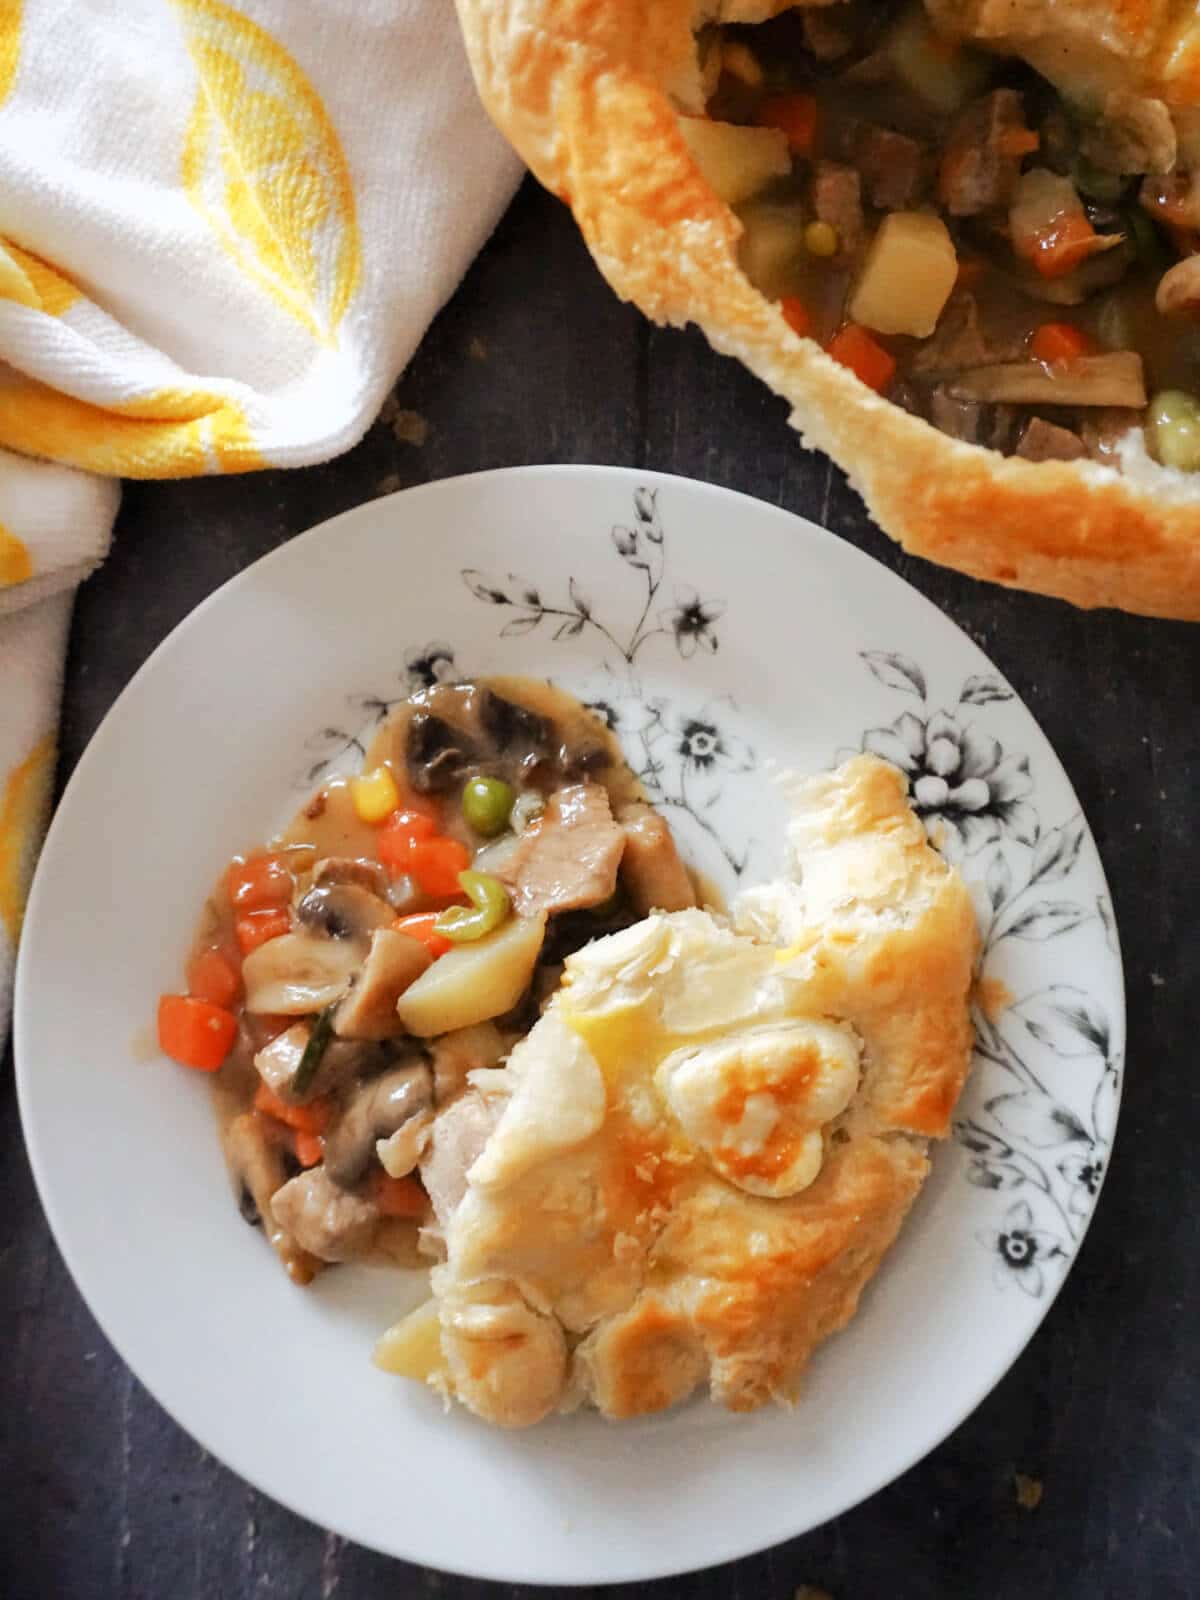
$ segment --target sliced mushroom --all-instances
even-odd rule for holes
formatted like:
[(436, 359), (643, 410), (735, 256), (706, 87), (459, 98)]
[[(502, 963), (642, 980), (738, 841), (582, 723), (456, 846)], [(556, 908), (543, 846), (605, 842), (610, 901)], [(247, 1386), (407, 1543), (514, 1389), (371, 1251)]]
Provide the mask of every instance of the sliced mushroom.
[(481, 727), (500, 752), (519, 758), (545, 759), (549, 755), (555, 730), (551, 722), (528, 708), (506, 698), (485, 687), (478, 696), (478, 713)]
[(466, 775), (479, 753), (474, 740), (462, 730), (430, 712), (416, 711), (408, 723), (405, 754), (407, 772), (413, 787), (420, 793), (442, 792), (455, 786)]
[(1164, 273), (1157, 287), (1155, 301), (1158, 311), (1165, 315), (1200, 312), (1200, 255), (1194, 255), (1183, 259)]
[(394, 1179), (409, 1175), (416, 1168), (428, 1145), (433, 1119), (432, 1112), (418, 1112), (387, 1138), (377, 1140), (375, 1147), (377, 1156), (384, 1170)]
[(1142, 359), (1135, 351), (1118, 351), (1060, 362), (1048, 367), (1034, 361), (998, 365), (966, 372), (949, 382), (949, 393), (962, 399), (1059, 406), (1142, 407), (1146, 404)]
[(343, 856), (324, 857), (314, 864), (312, 876), (312, 888), (319, 888), (337, 884), (356, 885), (383, 899), (387, 899), (390, 885), (387, 873), (379, 863), (368, 859)]
[(345, 1187), (356, 1183), (366, 1170), (375, 1151), (376, 1141), (389, 1138), (413, 1116), (430, 1109), (432, 1102), (432, 1076), (428, 1066), (417, 1058), (410, 1058), (408, 1062), (358, 1086), (325, 1140), (325, 1166), (334, 1182)]
[(245, 1113), (233, 1119), (224, 1133), (224, 1154), (239, 1195), (239, 1206), (247, 1220), (261, 1221), (269, 1241), (294, 1282), (308, 1284), (320, 1269), (321, 1262), (303, 1247), (272, 1212), (273, 1196), (285, 1186), (287, 1176), (281, 1147), (270, 1139), (260, 1118), (253, 1113)]
[(353, 883), (336, 883), (312, 888), (301, 898), (296, 907), (297, 920), (304, 926), (338, 939), (369, 937), (376, 929), (388, 926), (394, 919), (395, 913), (388, 901), (370, 890)]
[(242, 970), (246, 993), (245, 1006), (248, 1011), (293, 1016), (315, 1013), (345, 994), (367, 954), (365, 939), (335, 939), (305, 931), (286, 933), (259, 946), (245, 958)]
[(373, 933), (367, 958), (349, 994), (339, 1007), (334, 1018), (334, 1031), (340, 1038), (364, 1040), (386, 1039), (404, 1031), (396, 1013), (396, 1003), (401, 995), (431, 964), (432, 957), (427, 945), (391, 927), (379, 927)]

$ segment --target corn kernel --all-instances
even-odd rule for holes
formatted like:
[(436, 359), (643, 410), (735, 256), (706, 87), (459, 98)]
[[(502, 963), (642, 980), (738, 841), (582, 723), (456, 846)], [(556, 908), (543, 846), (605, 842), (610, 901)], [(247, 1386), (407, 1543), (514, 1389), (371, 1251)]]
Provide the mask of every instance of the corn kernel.
[(393, 775), (385, 765), (351, 780), (351, 793), (356, 814), (365, 822), (373, 824), (380, 823), (399, 807), (400, 793)]
[(760, 87), (764, 81), (764, 72), (756, 56), (744, 43), (737, 41), (729, 41), (722, 46), (721, 62), (723, 70), (750, 88)]
[(840, 242), (838, 232), (831, 224), (821, 221), (815, 221), (806, 225), (804, 232), (804, 244), (809, 253), (815, 256), (825, 258), (834, 256), (838, 251)]

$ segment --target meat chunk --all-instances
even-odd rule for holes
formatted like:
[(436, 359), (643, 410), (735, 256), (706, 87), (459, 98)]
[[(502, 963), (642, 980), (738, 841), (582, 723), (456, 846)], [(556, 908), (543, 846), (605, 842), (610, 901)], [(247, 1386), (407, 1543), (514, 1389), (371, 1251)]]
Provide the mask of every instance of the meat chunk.
[(469, 1091), (436, 1116), (428, 1146), (420, 1165), (420, 1174), (440, 1224), (444, 1227), (466, 1192), (466, 1175), (482, 1151), (499, 1118), (500, 1105), (474, 1091)]
[(832, 226), (837, 232), (842, 253), (852, 253), (861, 241), (864, 229), (860, 175), (853, 167), (837, 162), (822, 160), (817, 162), (812, 187), (812, 204), (817, 219)]
[(349, 994), (335, 1012), (334, 1031), (341, 1038), (364, 1040), (385, 1039), (404, 1031), (396, 1013), (396, 1002), (407, 987), (428, 968), (432, 959), (430, 951), (417, 940), (393, 928), (385, 927), (374, 931), (366, 960)]
[(930, 379), (950, 375), (966, 369), (1019, 360), (1025, 354), (1023, 340), (1007, 336), (999, 338), (990, 335), (981, 328), (978, 305), (973, 294), (959, 290), (949, 301), (933, 335), (919, 346), (912, 357), (910, 368), (913, 373)]
[(1009, 204), (1019, 178), (1022, 158), (1038, 145), (1025, 122), (1021, 95), (1015, 90), (1001, 88), (987, 94), (965, 107), (951, 128), (939, 170), (939, 194), (950, 215), (959, 217), (972, 216)]
[(887, 211), (903, 210), (912, 206), (918, 195), (923, 173), (923, 152), (917, 141), (905, 135), (883, 127), (868, 125), (859, 133), (855, 155), (855, 162), (865, 184), (869, 201), (876, 208)]
[(962, 399), (950, 395), (945, 385), (937, 385), (930, 394), (930, 420), (935, 427), (951, 437), (970, 444), (981, 444), (985, 408), (981, 402)]
[(277, 1035), (254, 1055), (253, 1064), (266, 1085), (276, 1094), (286, 1094), (299, 1067), (313, 1030), (307, 1022), (297, 1022)]
[(565, 787), (552, 794), (543, 815), (526, 830), (515, 853), (502, 871), (506, 881), (512, 886), (514, 905), (520, 915), (528, 917), (543, 912), (551, 914), (600, 905), (615, 893), (618, 868), (625, 845), (625, 834), (612, 818), (606, 789), (596, 784), (586, 782)]
[(270, 1203), (275, 1221), (305, 1250), (326, 1262), (340, 1262), (362, 1255), (370, 1247), (380, 1215), (374, 1203), (335, 1184), (322, 1166), (316, 1166), (298, 1175), (280, 1188)]
[(1039, 417), (1034, 417), (1026, 424), (1016, 447), (1015, 454), (1029, 461), (1040, 462), (1055, 460), (1067, 461), (1078, 460), (1088, 454), (1083, 441), (1078, 434), (1066, 428), (1049, 422)]
[(930, 393), (930, 421), (943, 432), (956, 439), (1005, 453), (1010, 448), (1016, 420), (1016, 409), (1010, 405), (990, 404), (953, 394), (946, 385), (940, 384)]
[(668, 822), (647, 805), (636, 802), (621, 809), (618, 817), (627, 839), (619, 873), (634, 909), (640, 916), (655, 911), (671, 912), (695, 906), (696, 899), (690, 878), (677, 850)]

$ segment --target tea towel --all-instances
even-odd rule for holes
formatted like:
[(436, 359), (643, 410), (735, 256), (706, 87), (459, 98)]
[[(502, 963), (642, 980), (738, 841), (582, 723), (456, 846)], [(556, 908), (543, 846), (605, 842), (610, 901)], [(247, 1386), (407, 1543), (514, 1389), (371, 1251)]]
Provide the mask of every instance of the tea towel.
[(53, 765), (55, 715), (71, 589), (104, 556), (117, 503), (113, 477), (169, 477), (311, 463), (344, 451), (362, 435), (427, 326), (494, 225), (518, 180), (520, 166), (479, 107), (448, 0), (0, 0), (0, 1037), (6, 1022), (11, 967), (34, 846), (46, 812)]

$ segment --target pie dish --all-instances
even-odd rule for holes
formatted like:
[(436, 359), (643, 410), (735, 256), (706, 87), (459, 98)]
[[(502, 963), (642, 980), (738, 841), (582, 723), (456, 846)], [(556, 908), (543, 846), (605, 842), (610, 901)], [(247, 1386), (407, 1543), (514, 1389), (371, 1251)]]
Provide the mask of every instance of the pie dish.
[[(1193, 620), (1200, 618), (1200, 476), (1167, 463), (1184, 457), (1158, 446), (1161, 407), (1179, 401), (1173, 388), (1138, 410), (1140, 363), (1133, 389), (1114, 391), (1128, 409), (1095, 444), (1096, 459), (1043, 459), (1064, 449), (1059, 411), (1047, 404), (1025, 458), (941, 433), (907, 394), (886, 400), (858, 375), (796, 329), (785, 304), (756, 288), (745, 270), (741, 169), (716, 175), (728, 152), (710, 158), (713, 79), (706, 80), (699, 30), (763, 23), (792, 8), (765, 0), (690, 5), (682, 0), (457, 0), (468, 49), (483, 101), (540, 181), (570, 205), (597, 264), (617, 292), (659, 323), (698, 323), (717, 351), (737, 357), (790, 403), (794, 428), (845, 468), (881, 526), (910, 551), (981, 578), (1094, 606)], [(983, 1), (964, 7), (932, 0), (912, 25), (941, 29), (925, 56), (964, 46), (982, 61), (1020, 62), (1071, 111), (1089, 106), (1091, 160), (1105, 139), (1118, 188), (1125, 168), (1189, 197), (1198, 126), (1195, 86), (1200, 39), (1191, 11), (1153, 0), (1140, 4)], [(1051, 176), (1051, 218), (1040, 243), (1059, 242), (1063, 214), (1097, 240), (1079, 191), (1049, 167), (1048, 134), (1019, 123), (1011, 176), (1037, 166), (1036, 190)], [(1071, 356), (1031, 359), (1022, 351), (1018, 385), (1074, 376)], [(783, 118), (781, 181), (795, 183), (806, 131)], [(1131, 155), (1119, 139), (1148, 118), (1164, 143)], [(1115, 261), (1142, 227), (1141, 216), (1095, 244)], [(1171, 222), (1166, 230), (1190, 275), (1193, 234)], [(733, 27), (732, 44), (752, 52), (747, 77), (765, 70), (752, 56), (757, 26)], [(1171, 314), (1176, 343), (1190, 341), (1190, 300)], [(1008, 229), (1006, 191), (983, 231)], [(900, 293), (929, 276), (909, 256)], [(916, 194), (904, 215), (930, 220), (926, 195)], [(853, 6), (813, 6), (830, 26)], [(1065, 181), (1070, 194), (1057, 213), (1054, 195)], [(1049, 393), (1079, 402), (1078, 385)], [(1152, 245), (1163, 215), (1150, 206)], [(959, 269), (963, 266), (961, 230), (954, 221)], [(941, 303), (957, 280), (952, 266)], [(1081, 332), (1065, 312), (1070, 339)], [(856, 8), (882, 16), (895, 8)], [(872, 215), (893, 222), (883, 204)]]

